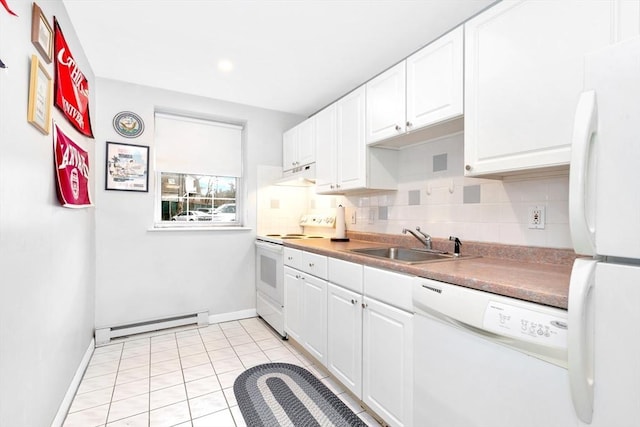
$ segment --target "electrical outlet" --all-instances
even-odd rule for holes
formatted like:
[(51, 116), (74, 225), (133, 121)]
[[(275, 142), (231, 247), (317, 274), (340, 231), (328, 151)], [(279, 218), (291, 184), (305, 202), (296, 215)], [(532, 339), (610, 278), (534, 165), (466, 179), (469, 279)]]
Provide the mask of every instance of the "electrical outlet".
[(351, 215), (351, 224), (356, 224), (356, 217), (357, 217), (356, 213), (356, 209), (354, 209)]
[(528, 210), (528, 229), (545, 229), (545, 206), (531, 206)]

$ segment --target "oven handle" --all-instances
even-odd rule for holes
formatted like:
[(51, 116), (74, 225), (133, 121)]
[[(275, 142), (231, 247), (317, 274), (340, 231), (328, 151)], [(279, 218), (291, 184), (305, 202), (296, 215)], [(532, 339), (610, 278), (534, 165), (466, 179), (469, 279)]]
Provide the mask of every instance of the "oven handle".
[(280, 254), (283, 253), (283, 249), (284, 249), (283, 245), (276, 244), (262, 241), (256, 241), (255, 244), (257, 248)]

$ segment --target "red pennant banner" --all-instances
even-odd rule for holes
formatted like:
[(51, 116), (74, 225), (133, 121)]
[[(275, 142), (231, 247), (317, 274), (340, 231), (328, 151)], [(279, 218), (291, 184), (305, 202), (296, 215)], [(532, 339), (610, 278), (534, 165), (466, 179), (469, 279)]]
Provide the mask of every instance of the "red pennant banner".
[(84, 135), (93, 138), (90, 121), (89, 108), (89, 86), (88, 81), (85, 76), (79, 68), (70, 51), (57, 20), (54, 19), (55, 33), (54, 51), (55, 61), (55, 104), (64, 114), (67, 119), (73, 124), (76, 129)]
[(0, 2), (4, 7), (8, 13), (14, 16), (19, 16), (11, 10), (6, 2), (6, 0), (0, 0)]
[(54, 153), (57, 183), (57, 192), (59, 201), (64, 207), (77, 208), (88, 207), (92, 205), (89, 192), (89, 154), (77, 145), (54, 124)]

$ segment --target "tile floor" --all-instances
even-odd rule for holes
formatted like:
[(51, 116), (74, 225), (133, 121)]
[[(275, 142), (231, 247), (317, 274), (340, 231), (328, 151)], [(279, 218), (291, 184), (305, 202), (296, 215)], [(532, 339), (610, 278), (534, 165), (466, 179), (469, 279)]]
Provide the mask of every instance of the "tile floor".
[(147, 335), (130, 337), (95, 350), (64, 423), (64, 427), (125, 426), (231, 427), (245, 426), (233, 392), (233, 383), (237, 376), (249, 367), (268, 362), (286, 362), (304, 367), (319, 378), (371, 427), (380, 425), (366, 412), (336, 383), (294, 347), (278, 337), (261, 319), (252, 318), (211, 325), (207, 327), (167, 331)]

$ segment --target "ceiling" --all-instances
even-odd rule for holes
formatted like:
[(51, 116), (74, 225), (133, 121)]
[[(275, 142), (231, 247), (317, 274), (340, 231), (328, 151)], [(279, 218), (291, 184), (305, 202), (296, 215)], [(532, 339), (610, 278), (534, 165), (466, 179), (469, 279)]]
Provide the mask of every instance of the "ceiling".
[[(386, 69), (491, 4), (493, 0), (128, 0), (62, 0), (96, 76), (166, 89), (306, 116), (310, 115)], [(218, 66), (220, 60), (232, 61), (232, 71), (221, 71)]]

